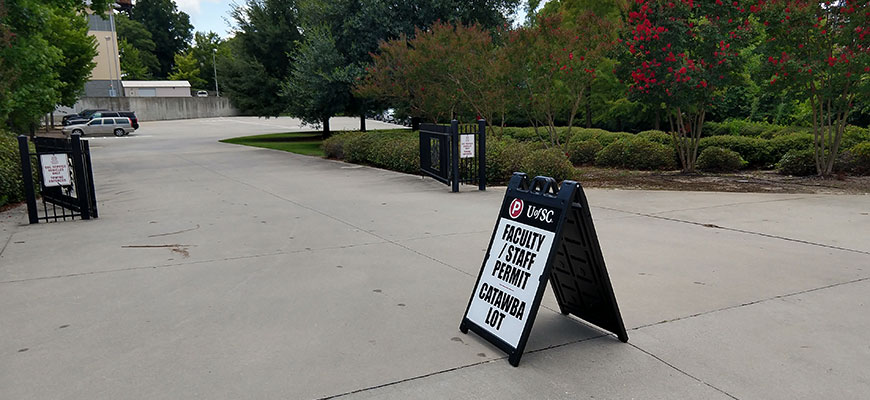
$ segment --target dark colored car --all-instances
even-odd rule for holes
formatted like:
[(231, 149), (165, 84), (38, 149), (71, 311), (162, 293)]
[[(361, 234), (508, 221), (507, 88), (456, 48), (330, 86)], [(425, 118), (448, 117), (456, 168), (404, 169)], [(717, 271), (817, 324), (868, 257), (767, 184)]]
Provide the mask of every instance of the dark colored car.
[(84, 124), (88, 123), (92, 119), (96, 118), (119, 117), (126, 117), (130, 119), (132, 127), (137, 130), (139, 127), (138, 119), (133, 111), (113, 111), (99, 110), (92, 113), (86, 118), (70, 119), (68, 125), (80, 124)]
[(89, 120), (94, 113), (101, 111), (108, 111), (104, 109), (86, 109), (78, 113), (64, 115), (62, 118), (62, 125), (67, 126), (65, 125), (70, 125), (70, 120), (78, 120), (82, 119)]

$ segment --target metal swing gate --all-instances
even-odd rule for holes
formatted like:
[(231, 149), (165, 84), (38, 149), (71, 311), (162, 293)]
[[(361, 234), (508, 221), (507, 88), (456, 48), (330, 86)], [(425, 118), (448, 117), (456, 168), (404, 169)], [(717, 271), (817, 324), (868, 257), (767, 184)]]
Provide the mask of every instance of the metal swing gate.
[(481, 119), (475, 124), (460, 125), (457, 120), (453, 120), (450, 125), (420, 124), (420, 171), (425, 176), (429, 176), (443, 183), (451, 186), (453, 192), (459, 192), (459, 183), (470, 184), (477, 184), (479, 190), (485, 190), (486, 184), (486, 147), (485, 120)]
[[(18, 136), (22, 175), (28, 212), (28, 219), (31, 224), (53, 221), (97, 218), (98, 216), (91, 161), (88, 142), (74, 134), (68, 139), (62, 139), (38, 137), (33, 140), (35, 152), (30, 153), (27, 136)], [(38, 185), (41, 196), (41, 208), (37, 202), (37, 193), (34, 184), (32, 164), (37, 164)]]

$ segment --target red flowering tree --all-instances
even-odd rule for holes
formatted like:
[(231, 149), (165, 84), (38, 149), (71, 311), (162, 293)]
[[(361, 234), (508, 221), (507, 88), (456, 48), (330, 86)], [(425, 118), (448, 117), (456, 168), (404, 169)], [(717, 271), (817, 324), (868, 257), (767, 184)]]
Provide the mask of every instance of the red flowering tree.
[(864, 1), (846, 0), (822, 2), (773, 0), (767, 2), (759, 1), (759, 18), (766, 28), (767, 38), (761, 47), (764, 53), (766, 75), (769, 79), (768, 84), (781, 88), (790, 96), (809, 102), (812, 112), (816, 166), (818, 176), (831, 175), (849, 114), (852, 110), (854, 99), (870, 96), (870, 3)]
[(755, 6), (743, 1), (700, 0), (632, 0), (625, 9), (626, 24), (620, 35), (620, 64), (616, 73), (629, 87), (629, 97), (655, 107), (664, 106), (667, 110), (670, 132), (684, 171), (693, 173), (706, 112), (718, 94), (737, 82), (744, 61), (740, 54), (755, 38), (750, 17)]
[[(503, 49), (505, 61), (511, 70), (506, 76), (517, 94), (515, 98), (519, 99), (519, 107), (524, 110), (535, 129), (543, 128), (551, 145), (566, 146), (571, 137), (570, 132), (586, 91), (596, 77), (596, 67), (614, 44), (608, 35), (612, 33), (613, 25), (607, 19), (598, 17), (590, 11), (578, 14), (574, 25), (562, 24), (562, 15), (541, 16), (533, 27), (521, 28), (510, 33), (507, 45)], [(568, 123), (567, 131), (561, 134), (556, 129), (557, 121), (565, 118)]]

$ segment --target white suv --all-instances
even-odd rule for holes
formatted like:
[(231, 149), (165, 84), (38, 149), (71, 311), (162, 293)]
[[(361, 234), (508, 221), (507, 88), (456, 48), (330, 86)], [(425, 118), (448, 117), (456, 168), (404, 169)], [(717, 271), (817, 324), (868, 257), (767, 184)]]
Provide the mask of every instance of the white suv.
[(113, 134), (116, 136), (124, 136), (136, 130), (132, 126), (129, 118), (125, 117), (117, 117), (107, 118), (95, 118), (84, 124), (70, 125), (62, 127), (62, 132), (67, 135), (72, 134), (78, 134), (83, 136), (87, 135), (102, 134)]

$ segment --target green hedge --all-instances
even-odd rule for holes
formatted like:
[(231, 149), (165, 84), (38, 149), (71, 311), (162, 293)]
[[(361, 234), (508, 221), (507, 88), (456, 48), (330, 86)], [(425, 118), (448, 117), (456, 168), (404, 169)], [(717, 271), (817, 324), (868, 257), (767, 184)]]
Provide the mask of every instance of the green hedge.
[(419, 138), (415, 132), (405, 131), (372, 131), (368, 132), (350, 132), (338, 134), (324, 140), (323, 147), (327, 157), (343, 159), (350, 162), (366, 164), (387, 169), (408, 173), (415, 173), (419, 171)]
[(709, 147), (701, 152), (697, 160), (697, 166), (700, 170), (716, 172), (723, 171), (735, 171), (741, 169), (748, 163), (736, 152), (718, 147)]
[(550, 149), (541, 149), (533, 151), (524, 156), (521, 162), (519, 171), (524, 172), (532, 177), (537, 176), (547, 176), (559, 181), (573, 177), (574, 173), (574, 168), (564, 152), (559, 149), (552, 148)]
[(672, 170), (677, 168), (674, 156), (674, 150), (667, 146), (649, 141), (642, 138), (618, 139), (602, 149), (596, 156), (596, 165), (642, 170)]
[[(21, 174), (20, 159), (17, 138), (10, 133), (0, 130), (0, 206), (25, 200), (23, 188), (23, 182)], [(38, 187), (38, 173), (36, 161), (32, 160), (34, 187)], [(32, 143), (31, 145), (31, 151), (33, 151)]]
[(860, 175), (870, 175), (870, 141), (855, 145), (844, 152), (841, 164), (843, 169), (849, 172)]
[(568, 146), (568, 153), (571, 163), (575, 165), (582, 165), (591, 164), (595, 161), (595, 157), (598, 151), (600, 151), (603, 147), (595, 138), (582, 141), (572, 141)]
[(726, 135), (735, 136), (756, 137), (768, 139), (781, 135), (785, 135), (795, 133), (810, 133), (810, 129), (805, 127), (785, 126), (777, 125), (764, 122), (759, 122), (739, 120), (729, 120), (721, 122), (705, 122), (702, 132), (702, 136), (717, 136)]
[(747, 162), (749, 167), (762, 168), (770, 166), (776, 163), (779, 159), (774, 156), (769, 141), (761, 138), (738, 136), (713, 136), (700, 139), (698, 151), (703, 152), (706, 148), (713, 147), (719, 147), (737, 152)]
[(795, 149), (789, 151), (785, 154), (777, 165), (778, 172), (785, 175), (800, 176), (807, 176), (817, 174), (814, 152), (812, 149), (799, 150)]
[(648, 131), (643, 131), (637, 134), (637, 136), (656, 143), (672, 146), (673, 142), (671, 135), (665, 132), (657, 130), (646, 130)]

